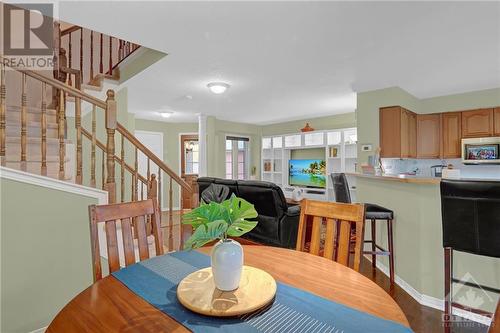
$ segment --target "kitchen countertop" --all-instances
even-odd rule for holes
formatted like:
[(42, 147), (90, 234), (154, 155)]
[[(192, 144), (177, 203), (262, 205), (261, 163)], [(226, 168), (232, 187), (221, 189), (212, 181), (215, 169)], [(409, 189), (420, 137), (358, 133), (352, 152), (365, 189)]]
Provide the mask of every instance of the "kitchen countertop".
[[(357, 173), (346, 173), (346, 175), (354, 176), (362, 178), (375, 179), (403, 182), (406, 183), (429, 184), (439, 184), (442, 178), (438, 177), (430, 177), (414, 175), (398, 174), (386, 174), (380, 175)], [(463, 177), (456, 180), (473, 181), (487, 181), (500, 182), (500, 178), (477, 178)]]
[(442, 178), (434, 177), (426, 177), (414, 175), (407, 175), (399, 174), (401, 175), (390, 174), (376, 175), (372, 174), (352, 173), (346, 173), (346, 175), (354, 176), (363, 178), (374, 179), (386, 180), (391, 181), (396, 181), (405, 183), (428, 184), (439, 184)]

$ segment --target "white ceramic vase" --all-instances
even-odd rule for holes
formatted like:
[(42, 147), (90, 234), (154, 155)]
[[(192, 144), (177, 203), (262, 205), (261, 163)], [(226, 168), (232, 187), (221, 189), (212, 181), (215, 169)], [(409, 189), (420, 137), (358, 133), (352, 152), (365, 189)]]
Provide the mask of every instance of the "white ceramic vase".
[(220, 291), (231, 291), (237, 289), (240, 282), (243, 263), (243, 250), (241, 246), (238, 242), (231, 239), (228, 239), (224, 241), (220, 241), (213, 246), (211, 256), (211, 264), (215, 285)]

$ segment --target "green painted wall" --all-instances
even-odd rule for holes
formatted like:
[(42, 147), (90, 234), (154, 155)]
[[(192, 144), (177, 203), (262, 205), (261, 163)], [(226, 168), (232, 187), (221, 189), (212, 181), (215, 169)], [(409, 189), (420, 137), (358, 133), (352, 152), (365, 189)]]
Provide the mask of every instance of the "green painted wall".
[(354, 127), (356, 126), (356, 116), (355, 112), (348, 113), (335, 115), (317, 118), (307, 119), (280, 123), (262, 126), (262, 135), (265, 136), (300, 132), (300, 129), (304, 127), (307, 121), (311, 127), (317, 130), (323, 130), (343, 128)]
[[(158, 132), (163, 133), (163, 150), (164, 148), (163, 158), (164, 162), (177, 173), (180, 173), (180, 144), (179, 135), (182, 133), (198, 133), (198, 123), (172, 123), (139, 119), (135, 119), (135, 130)], [(173, 207), (180, 207), (179, 196), (180, 187), (173, 181)], [(163, 174), (164, 190), (162, 199), (164, 207), (168, 207), (168, 179), (165, 179), (165, 174)], [(158, 171), (152, 170), (153, 174)]]
[(133, 57), (127, 62), (126, 66), (120, 66), (120, 78), (119, 82), (120, 84), (126, 81), (141, 72), (145, 69), (151, 66), (166, 56), (168, 55), (165, 53), (144, 47), (143, 47), (135, 52), (140, 52), (138, 57)]
[(6, 333), (28, 332), (48, 325), (54, 316), (74, 297), (93, 282), (88, 211), (88, 206), (97, 203), (96, 199), (84, 196), (5, 179), (0, 179), (1, 207), (0, 220), (1, 232), (1, 332)]
[(323, 148), (312, 148), (310, 149), (299, 149), (291, 150), (291, 159), (325, 159), (325, 149)]

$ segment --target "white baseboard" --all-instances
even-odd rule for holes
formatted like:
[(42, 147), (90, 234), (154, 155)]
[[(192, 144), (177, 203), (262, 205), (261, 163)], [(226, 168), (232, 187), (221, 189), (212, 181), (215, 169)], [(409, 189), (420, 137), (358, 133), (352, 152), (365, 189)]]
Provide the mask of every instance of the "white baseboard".
[[(395, 277), (395, 283), (408, 293), (411, 297), (415, 299), (419, 304), (433, 308), (444, 312), (444, 300), (431, 296), (423, 294), (419, 292), (408, 283), (396, 274)], [(491, 323), (491, 318), (468, 311), (461, 309), (453, 308), (453, 314), (469, 320), (483, 324), (489, 326)], [(376, 267), (381, 271), (387, 276), (389, 277), (389, 271), (388, 267), (378, 260), (376, 262)], [(371, 263), (371, 256), (365, 255), (365, 256)]]
[(44, 327), (34, 330), (28, 333), (44, 333), (48, 327), (47, 325), (46, 327)]

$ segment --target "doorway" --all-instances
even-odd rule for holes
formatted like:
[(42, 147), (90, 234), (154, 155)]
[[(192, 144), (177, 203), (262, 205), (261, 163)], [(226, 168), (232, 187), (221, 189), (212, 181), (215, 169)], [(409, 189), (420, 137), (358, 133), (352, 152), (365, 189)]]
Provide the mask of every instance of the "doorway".
[[(164, 160), (163, 139), (163, 132), (155, 132), (135, 130), (135, 134), (136, 138), (157, 156), (163, 161)], [(138, 150), (138, 168), (139, 174), (143, 175), (147, 175), (148, 165), (148, 157)], [(156, 174), (158, 179), (158, 169), (155, 163), (149, 162), (150, 174)], [(162, 181), (161, 188), (162, 198), (164, 198), (164, 185)], [(143, 184), (142, 192), (147, 193), (147, 186)], [(164, 205), (162, 201), (161, 205), (161, 209), (164, 210)], [(141, 188), (139, 188), (139, 193), (141, 193)]]
[[(197, 180), (199, 171), (199, 143), (197, 134), (182, 134), (180, 138), (181, 166), (181, 178), (191, 186), (195, 184)], [(193, 195), (181, 189), (181, 209), (190, 209), (194, 208)]]

